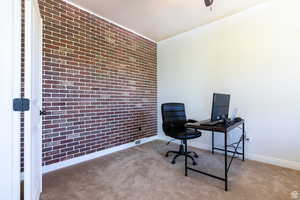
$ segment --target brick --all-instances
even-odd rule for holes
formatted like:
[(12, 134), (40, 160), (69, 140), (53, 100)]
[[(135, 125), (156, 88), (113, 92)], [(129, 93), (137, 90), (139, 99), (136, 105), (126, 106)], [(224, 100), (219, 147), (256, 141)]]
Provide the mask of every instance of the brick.
[[(156, 109), (157, 97), (157, 82), (156, 78), (157, 66), (156, 44), (148, 40), (77, 8), (61, 0), (39, 0), (41, 13), (44, 22), (43, 31), (43, 109), (49, 113), (43, 117), (43, 166), (52, 164), (127, 143), (142, 138), (157, 135), (157, 113)], [(21, 95), (24, 95), (24, 0), (22, 0), (22, 74)], [(21, 114), (21, 134), (23, 138), (24, 127), (24, 114)], [(23, 171), (23, 141), (21, 137), (21, 158)], [(138, 131), (140, 126), (143, 131)]]

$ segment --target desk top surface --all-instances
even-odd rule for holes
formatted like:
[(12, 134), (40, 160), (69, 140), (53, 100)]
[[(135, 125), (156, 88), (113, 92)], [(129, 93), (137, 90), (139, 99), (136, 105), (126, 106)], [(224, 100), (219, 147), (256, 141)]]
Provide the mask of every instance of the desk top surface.
[(224, 132), (222, 133), (228, 132), (239, 126), (244, 123), (244, 120), (242, 120), (239, 122), (234, 123), (230, 125), (220, 124), (212, 125), (208, 125), (200, 124), (208, 121), (210, 120), (204, 120), (202, 121), (201, 121), (193, 123), (188, 123), (185, 125), (187, 129), (188, 128), (195, 128), (201, 130), (213, 131), (220, 132)]

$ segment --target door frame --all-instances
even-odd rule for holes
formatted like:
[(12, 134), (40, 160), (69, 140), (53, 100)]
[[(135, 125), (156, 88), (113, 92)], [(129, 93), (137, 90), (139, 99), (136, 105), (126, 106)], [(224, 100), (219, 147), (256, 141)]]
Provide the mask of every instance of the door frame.
[(0, 20), (2, 27), (0, 33), (0, 42), (3, 46), (0, 49), (0, 89), (1, 93), (0, 104), (0, 108), (1, 112), (0, 117), (0, 125), (1, 129), (0, 140), (0, 153), (1, 157), (0, 174), (0, 199), (15, 200), (20, 200), (20, 118), (20, 112), (13, 112), (13, 98), (21, 98), (21, 0), (2, 0), (0, 8)]

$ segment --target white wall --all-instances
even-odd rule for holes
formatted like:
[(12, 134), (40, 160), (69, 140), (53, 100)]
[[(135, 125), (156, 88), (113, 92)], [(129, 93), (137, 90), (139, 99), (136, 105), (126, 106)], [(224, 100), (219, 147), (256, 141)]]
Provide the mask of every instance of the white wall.
[[(273, 0), (238, 14), (204, 26), (163, 41), (158, 44), (158, 77), (159, 129), (160, 135), (164, 135), (161, 129), (160, 103), (169, 102), (185, 102), (188, 117), (200, 120), (210, 117), (212, 96), (213, 92), (231, 93), (231, 113), (237, 109), (239, 115), (246, 119), (247, 136), (253, 138), (247, 145), (247, 154), (249, 158), (289, 167), (300, 169), (300, 130), (298, 126), (300, 120), (300, 2), (296, 0)], [(210, 144), (210, 135), (206, 135), (194, 142), (194, 145), (204, 148), (208, 148)], [(217, 137), (218, 143), (222, 142), (221, 138)]]

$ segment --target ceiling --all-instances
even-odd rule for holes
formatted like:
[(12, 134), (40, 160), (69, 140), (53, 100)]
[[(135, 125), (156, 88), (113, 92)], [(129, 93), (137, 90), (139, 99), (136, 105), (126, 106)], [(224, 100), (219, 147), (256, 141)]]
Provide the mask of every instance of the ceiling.
[(69, 0), (69, 2), (73, 3), (83, 8), (123, 26), (157, 42), (176, 35), (180, 33), (185, 32), (223, 17), (231, 15), (253, 6), (265, 0), (215, 0), (212, 9), (206, 8), (203, 0)]

